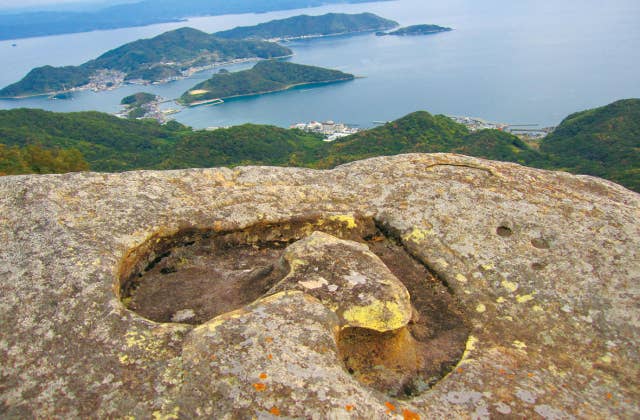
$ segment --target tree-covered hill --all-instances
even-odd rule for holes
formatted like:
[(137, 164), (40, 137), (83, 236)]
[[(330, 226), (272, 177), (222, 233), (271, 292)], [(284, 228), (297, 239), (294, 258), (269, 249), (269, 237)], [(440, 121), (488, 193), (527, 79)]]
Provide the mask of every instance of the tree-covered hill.
[(598, 108), (575, 113), (565, 118), (555, 131), (546, 137), (541, 144), (541, 152), (548, 154), (553, 167), (576, 173), (589, 174), (609, 179), (640, 192), (640, 99), (626, 99)]
[(91, 170), (102, 171), (121, 171), (137, 168), (150, 168), (162, 161), (171, 151), (182, 133), (191, 129), (174, 122), (162, 126), (151, 120), (125, 120), (108, 114), (96, 112), (58, 113), (34, 109), (17, 109), (0, 112), (0, 143), (9, 147), (14, 146), (22, 148), (33, 144), (48, 149), (74, 149), (79, 151), (89, 164)]
[(376, 156), (415, 152), (433, 153), (438, 152), (451, 152), (497, 160), (510, 161), (527, 165), (540, 159), (539, 154), (513, 135), (496, 130), (484, 130), (472, 133), (463, 125), (457, 123), (443, 115), (432, 115), (424, 111), (418, 111), (379, 127), (358, 133), (332, 143), (328, 155), (323, 161), (323, 166), (329, 166), (355, 160)]
[(252, 69), (235, 72), (219, 72), (207, 80), (198, 84), (181, 96), (180, 101), (185, 104), (192, 104), (218, 98), (222, 99), (239, 96), (251, 95), (284, 90), (297, 85), (306, 84), (335, 82), (355, 79), (353, 75), (341, 71), (274, 60), (258, 62)]
[(301, 15), (279, 20), (275, 20), (253, 26), (239, 27), (213, 34), (221, 38), (236, 39), (289, 39), (312, 36), (324, 36), (372, 31), (382, 31), (398, 26), (397, 22), (383, 18), (371, 13), (352, 14), (331, 13), (319, 16)]
[(291, 50), (275, 43), (255, 40), (222, 39), (192, 28), (182, 28), (161, 34), (153, 38), (134, 41), (109, 51), (95, 59), (78, 66), (55, 67), (45, 66), (33, 69), (21, 80), (0, 90), (0, 97), (15, 97), (63, 91), (87, 85), (94, 78), (101, 79), (100, 72), (113, 71), (121, 73), (124, 80), (142, 79), (148, 82), (160, 81), (181, 75), (187, 69), (236, 59), (257, 58), (266, 59), (291, 55)]
[(514, 162), (529, 166), (595, 175), (612, 180), (640, 193), (640, 154), (640, 99), (618, 101), (602, 108), (577, 113), (567, 117), (554, 133), (543, 140), (539, 151), (532, 149), (516, 137), (497, 130), (468, 131), (466, 127), (444, 116), (419, 111), (384, 125), (327, 144), (318, 135), (271, 126), (250, 124), (212, 131), (194, 131), (176, 122), (161, 125), (151, 120), (125, 120), (95, 112), (72, 113), (68, 114), (29, 109), (0, 111), (0, 174), (61, 172), (79, 170), (116, 171), (139, 169), (169, 169), (250, 164), (328, 168), (351, 161), (369, 157), (412, 152), (452, 152), (490, 159)]

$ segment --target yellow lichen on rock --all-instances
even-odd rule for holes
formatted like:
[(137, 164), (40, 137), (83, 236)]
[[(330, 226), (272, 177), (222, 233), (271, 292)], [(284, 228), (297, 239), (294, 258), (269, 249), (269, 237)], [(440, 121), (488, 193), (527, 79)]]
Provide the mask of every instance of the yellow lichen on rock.
[(507, 280), (503, 280), (501, 283), (504, 288), (511, 293), (515, 292), (518, 288), (519, 286), (517, 283), (508, 281)]
[(354, 216), (352, 215), (334, 215), (336, 216), (331, 216), (327, 218), (330, 220), (336, 222), (340, 222), (345, 223), (347, 228), (349, 229), (353, 229), (357, 227), (357, 223)]
[(415, 228), (410, 232), (410, 233), (402, 237), (406, 241), (411, 241), (415, 243), (423, 242), (426, 239), (427, 235), (431, 232)]
[(367, 306), (355, 306), (346, 310), (343, 314), (343, 318), (348, 322), (350, 327), (358, 327), (365, 328), (381, 332), (395, 330), (404, 326), (408, 323), (411, 318), (411, 305), (402, 305), (401, 303), (389, 301), (385, 302), (379, 301), (375, 301)]

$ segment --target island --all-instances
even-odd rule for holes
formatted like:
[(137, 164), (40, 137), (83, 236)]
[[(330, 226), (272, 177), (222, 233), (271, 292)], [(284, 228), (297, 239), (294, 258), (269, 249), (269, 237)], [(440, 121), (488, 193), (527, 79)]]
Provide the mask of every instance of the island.
[(296, 86), (354, 80), (354, 75), (335, 70), (274, 60), (258, 62), (252, 69), (235, 72), (219, 72), (209, 79), (195, 86), (180, 97), (178, 102), (190, 106), (214, 103), (219, 103), (228, 98), (254, 95), (286, 90)]
[(100, 90), (113, 89), (124, 83), (160, 83), (188, 76), (198, 71), (217, 65), (257, 59), (266, 59), (291, 56), (292, 50), (272, 42), (253, 40), (224, 39), (192, 28), (181, 28), (161, 34), (151, 39), (142, 39), (123, 45), (79, 66), (71, 66), (59, 67), (45, 66), (33, 69), (20, 81), (0, 90), (0, 98), (14, 98), (87, 89)]
[(121, 105), (124, 105), (124, 110), (116, 115), (125, 118), (135, 119), (139, 118), (152, 117), (148, 115), (157, 112), (157, 106), (161, 98), (159, 96), (149, 93), (143, 92), (139, 92), (121, 99)]
[[(96, 4), (105, 3), (102, 7), (96, 6), (97, 11), (76, 11), (67, 9), (54, 10), (51, 6), (17, 12), (0, 13), (0, 40), (10, 40), (51, 35), (140, 26), (162, 23), (182, 21), (189, 17), (252, 13), (264, 13), (272, 11), (297, 9), (324, 6), (328, 4), (363, 3), (371, 0), (219, 0), (141, 0), (115, 1), (92, 2)], [(108, 3), (120, 3), (109, 6)]]
[(421, 24), (419, 25), (414, 25), (400, 28), (391, 32), (377, 32), (376, 35), (379, 36), (385, 36), (389, 35), (398, 36), (407, 36), (428, 35), (437, 33), (444, 32), (452, 31), (454, 29), (431, 24)]
[(258, 39), (276, 41), (315, 37), (343, 35), (348, 34), (389, 30), (398, 26), (397, 22), (383, 18), (372, 13), (349, 14), (337, 13), (329, 13), (319, 16), (301, 15), (279, 20), (274, 20), (253, 26), (240, 27), (215, 33), (217, 37), (228, 39)]

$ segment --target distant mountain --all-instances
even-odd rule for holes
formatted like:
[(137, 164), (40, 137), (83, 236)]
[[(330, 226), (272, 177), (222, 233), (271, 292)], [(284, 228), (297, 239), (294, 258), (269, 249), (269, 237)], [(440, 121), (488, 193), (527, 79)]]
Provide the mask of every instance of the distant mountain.
[(334, 70), (273, 60), (258, 62), (253, 68), (237, 72), (223, 72), (215, 74), (209, 79), (198, 84), (181, 96), (180, 102), (189, 105), (195, 105), (217, 99), (266, 93), (285, 90), (298, 85), (345, 81), (354, 79), (354, 75)]
[(20, 81), (0, 90), (0, 97), (14, 97), (68, 90), (93, 83), (98, 86), (109, 83), (113, 85), (125, 81), (140, 79), (146, 82), (160, 81), (179, 76), (190, 69), (238, 59), (283, 57), (292, 54), (291, 49), (266, 41), (222, 39), (192, 28), (181, 28), (147, 39), (138, 40), (109, 51), (97, 58), (78, 66), (57, 67), (45, 66), (34, 69)]
[(554, 132), (543, 139), (539, 150), (549, 155), (553, 167), (576, 173), (589, 174), (609, 179), (640, 192), (640, 99), (625, 99), (602, 107), (575, 113), (564, 119)]
[(397, 22), (383, 18), (371, 13), (352, 14), (331, 13), (319, 16), (301, 15), (279, 20), (275, 20), (253, 26), (241, 27), (215, 33), (214, 35), (222, 38), (233, 39), (253, 39), (276, 40), (316, 36), (324, 36), (355, 33), (362, 32), (387, 30), (398, 26)]
[(7, 14), (0, 14), (0, 40), (92, 31), (180, 21), (188, 17), (199, 16), (247, 13), (263, 13), (271, 11), (305, 8), (339, 3), (363, 3), (371, 0), (211, 0), (144, 0), (136, 3), (115, 5), (93, 12), (70, 12), (48, 11)]
[(382, 36), (388, 35), (397, 36), (409, 36), (428, 35), (437, 33), (444, 32), (452, 31), (452, 28), (444, 27), (436, 25), (428, 24), (423, 24), (419, 25), (416, 25), (400, 28), (391, 32), (379, 32), (375, 35)]

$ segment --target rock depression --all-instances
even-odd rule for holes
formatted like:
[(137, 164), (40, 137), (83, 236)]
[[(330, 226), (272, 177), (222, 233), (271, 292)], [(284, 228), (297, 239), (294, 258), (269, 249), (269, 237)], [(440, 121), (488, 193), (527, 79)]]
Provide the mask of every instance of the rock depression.
[(0, 418), (194, 418), (456, 418), (628, 418), (640, 416), (640, 339), (640, 195), (603, 180), (447, 154), (415, 154), (358, 161), (329, 171), (260, 167), (2, 177), (0, 187)]

